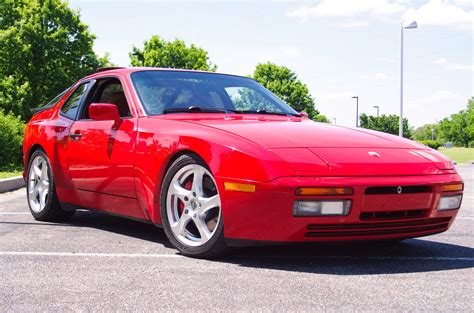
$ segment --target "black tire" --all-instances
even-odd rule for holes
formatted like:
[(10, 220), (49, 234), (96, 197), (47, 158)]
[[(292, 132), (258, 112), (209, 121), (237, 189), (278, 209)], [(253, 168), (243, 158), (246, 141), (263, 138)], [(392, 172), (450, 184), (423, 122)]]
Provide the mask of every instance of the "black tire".
[[(67, 220), (71, 218), (74, 214), (76, 210), (64, 210), (61, 206), (58, 199), (55, 186), (54, 176), (53, 176), (49, 159), (45, 153), (41, 149), (37, 149), (39, 150), (34, 151), (30, 158), (27, 171), (27, 200), (30, 211), (34, 218), (39, 221), (56, 222), (62, 222)], [(39, 211), (33, 209), (30, 200), (30, 173), (31, 167), (34, 161), (38, 157), (42, 157), (46, 161), (45, 164), (47, 167), (47, 173), (49, 181), (48, 191), (45, 203), (44, 208)]]
[(176, 159), (169, 168), (164, 179), (160, 195), (160, 210), (162, 225), (167, 236), (172, 245), (184, 255), (197, 258), (214, 258), (222, 255), (229, 250), (228, 246), (225, 244), (224, 231), (224, 222), (222, 216), (222, 208), (221, 208), (219, 221), (211, 238), (206, 242), (200, 246), (194, 246), (186, 245), (177, 238), (171, 229), (167, 211), (167, 200), (168, 190), (173, 178), (180, 169), (188, 165), (195, 164), (200, 165), (210, 171), (207, 165), (197, 156), (190, 154), (185, 154)]

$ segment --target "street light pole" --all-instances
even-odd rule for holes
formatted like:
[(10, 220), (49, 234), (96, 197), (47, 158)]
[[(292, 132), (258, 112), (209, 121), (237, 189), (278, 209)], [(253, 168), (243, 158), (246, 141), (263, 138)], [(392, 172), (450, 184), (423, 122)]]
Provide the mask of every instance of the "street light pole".
[(373, 107), (377, 109), (377, 117), (379, 117), (379, 106), (375, 106)]
[(399, 127), (399, 136), (403, 138), (403, 55), (404, 33), (404, 29), (412, 29), (417, 28), (417, 24), (415, 20), (406, 26), (404, 26), (402, 22), (401, 25), (401, 34), (400, 55), (400, 106)]
[(360, 97), (356, 96), (351, 97), (356, 99), (356, 127), (358, 127), (359, 123), (358, 118), (359, 114), (358, 116), (358, 102), (359, 98)]

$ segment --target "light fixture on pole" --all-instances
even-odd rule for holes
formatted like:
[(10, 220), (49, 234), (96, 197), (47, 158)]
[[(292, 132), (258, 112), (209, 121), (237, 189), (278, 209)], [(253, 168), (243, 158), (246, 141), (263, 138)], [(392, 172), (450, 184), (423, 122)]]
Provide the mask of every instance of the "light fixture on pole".
[(372, 106), (377, 109), (377, 117), (379, 117), (379, 106)]
[(358, 107), (358, 103), (359, 97), (357, 96), (353, 96), (352, 98), (356, 99), (356, 127), (358, 127), (359, 122)]
[(417, 28), (417, 24), (415, 20), (405, 26), (402, 22), (401, 25), (401, 36), (400, 57), (400, 105), (399, 126), (399, 136), (403, 138), (403, 50), (404, 36), (403, 38), (404, 33), (404, 29), (413, 29)]

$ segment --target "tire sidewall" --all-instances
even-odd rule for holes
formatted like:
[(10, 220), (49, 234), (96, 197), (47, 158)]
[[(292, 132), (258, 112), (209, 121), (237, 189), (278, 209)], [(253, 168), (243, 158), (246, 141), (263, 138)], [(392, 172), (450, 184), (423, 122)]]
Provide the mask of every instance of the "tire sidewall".
[(223, 234), (224, 224), (222, 210), (222, 206), (220, 209), (220, 215), (218, 224), (214, 234), (211, 239), (204, 244), (198, 247), (188, 246), (178, 240), (172, 231), (169, 222), (166, 204), (167, 202), (167, 192), (171, 182), (176, 173), (184, 166), (192, 164), (197, 164), (204, 167), (213, 175), (211, 171), (205, 163), (200, 159), (198, 157), (185, 154), (174, 161), (167, 171), (162, 185), (160, 197), (160, 214), (163, 228), (168, 238), (177, 249), (184, 254), (190, 256), (200, 256), (209, 253), (219, 241), (222, 241), (224, 237)]
[[(48, 212), (51, 208), (51, 204), (53, 199), (54, 183), (54, 177), (53, 177), (50, 163), (49, 159), (45, 153), (41, 150), (36, 150), (31, 156), (28, 163), (26, 189), (28, 206), (32, 215), (36, 218), (42, 218), (48, 215)], [(36, 212), (31, 208), (29, 196), (29, 192), (30, 186), (29, 182), (30, 178), (30, 170), (34, 160), (39, 156), (43, 157), (46, 161), (48, 177), (49, 181), (48, 192), (48, 198), (45, 205), (44, 209), (40, 212)]]

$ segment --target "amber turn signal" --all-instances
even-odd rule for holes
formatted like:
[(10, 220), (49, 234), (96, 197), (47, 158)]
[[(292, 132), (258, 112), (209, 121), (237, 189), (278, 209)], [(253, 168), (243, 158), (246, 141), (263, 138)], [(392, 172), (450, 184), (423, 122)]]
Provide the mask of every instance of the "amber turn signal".
[(461, 183), (457, 183), (459, 184), (450, 184), (442, 185), (441, 187), (441, 191), (444, 192), (451, 192), (462, 191), (463, 189), (463, 184)]
[(326, 196), (347, 195), (352, 195), (353, 191), (352, 192), (352, 188), (342, 187), (299, 187), (301, 188), (297, 188), (296, 193), (297, 195), (301, 195), (306, 196), (304, 195), (319, 196)]
[(255, 192), (256, 188), (256, 186), (252, 184), (239, 183), (231, 182), (224, 182), (224, 186), (225, 190), (235, 191), (246, 192)]

